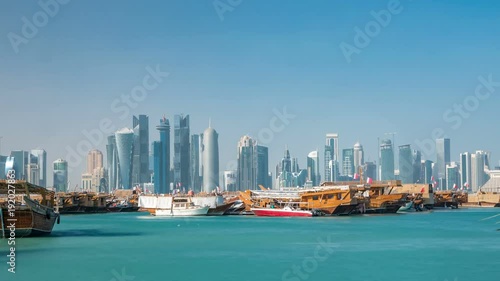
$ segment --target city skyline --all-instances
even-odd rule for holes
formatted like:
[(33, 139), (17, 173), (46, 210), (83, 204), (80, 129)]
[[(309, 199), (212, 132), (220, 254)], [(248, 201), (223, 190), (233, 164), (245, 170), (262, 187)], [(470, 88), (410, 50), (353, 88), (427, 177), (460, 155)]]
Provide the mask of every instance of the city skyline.
[[(467, 152), (454, 153), (450, 155), (450, 159), (451, 159), (450, 163), (446, 163), (446, 170), (449, 164), (457, 165), (455, 164), (458, 163), (458, 170), (462, 169), (462, 166), (460, 164), (462, 160), (462, 153), (467, 153), (471, 154), (468, 150)], [(486, 157), (481, 163), (490, 162), (489, 167), (492, 171), (496, 166), (495, 162), (491, 162), (491, 153), (476, 149), (471, 151), (473, 156), (478, 153), (486, 155)], [(77, 172), (76, 175), (80, 180), (76, 181), (76, 184), (74, 180), (71, 186), (71, 180), (69, 180), (69, 184), (68, 188), (74, 188), (75, 185), (80, 185), (87, 170), (89, 165), (88, 161), (84, 161), (87, 168), (86, 168), (80, 173)], [(382, 151), (384, 150), (383, 148), (387, 143), (391, 145), (392, 154), (394, 155), (394, 161), (396, 161), (396, 153), (402, 153), (397, 151), (399, 150), (394, 150), (394, 147), (392, 145), (392, 141), (387, 139), (383, 139), (381, 145), (380, 144), (381, 150), (381, 155), (383, 155)], [(341, 153), (345, 153), (345, 151), (350, 151), (349, 157), (351, 158), (352, 151), (354, 151), (354, 148), (359, 147), (363, 149), (358, 140), (354, 145), (349, 148), (345, 148), (341, 144), (339, 150), (344, 151)], [(302, 164), (303, 167), (307, 166), (308, 156), (304, 157), (297, 157), (293, 158), (294, 163), (298, 165)], [(468, 185), (475, 188), (479, 185), (486, 183), (487, 178), (483, 178), (477, 179), (476, 175), (476, 182), (479, 182), (479, 184), (471, 182), (467, 182)], [(115, 137), (117, 132), (123, 133), (123, 131), (132, 135), (134, 134), (134, 131), (125, 127), (125, 128), (121, 129), (114, 133), (108, 137)], [(27, 163), (31, 161), (30, 152), (28, 151), (17, 150), (13, 152), (19, 153), (23, 152), (26, 154), (24, 158)], [(401, 178), (401, 170), (397, 168), (396, 163), (393, 165), (395, 166), (394, 171), (396, 173), (399, 171), (399, 174), (394, 175), (394, 177), (402, 180), (408, 183), (408, 181)], [(220, 170), (218, 179), (223, 180), (223, 173), (227, 170), (223, 168), (224, 163), (220, 163), (219, 168)], [(436, 162), (438, 159), (438, 154), (437, 152), (434, 159), (425, 159), (421, 158), (420, 151), (419, 151), (419, 159), (430, 161), (434, 163), (433, 165), (436, 166)], [(435, 179), (438, 181), (438, 186), (442, 185), (446, 187), (450, 185), (446, 184), (447, 172), (446, 175), (439, 183), (438, 178)], [(400, 145), (399, 148), (404, 147), (408, 150), (414, 154), (418, 151), (414, 150), (411, 151), (412, 145)], [(273, 182), (278, 179), (277, 178), (278, 175), (274, 174), (272, 176), (273, 184), (267, 183), (271, 187), (276, 187), (276, 183)], [(413, 174), (416, 168), (417, 163), (413, 163), (410, 165), (414, 165), (410, 175), (415, 179), (417, 179), (417, 176)], [(150, 144), (152, 149), (154, 149), (154, 143), (159, 141), (160, 137), (153, 137), (153, 141)], [(323, 177), (326, 175), (321, 172), (323, 167), (320, 166), (318, 174), (321, 178), (321, 181), (324, 181)], [(441, 143), (442, 145), (443, 139), (436, 139), (436, 147), (438, 148)], [(339, 172), (340, 176), (348, 176), (352, 178), (354, 175), (344, 175), (342, 171)], [(172, 166), (175, 157), (171, 156), (169, 161)], [(343, 139), (336, 134), (335, 133), (337, 143), (340, 142), (339, 139)], [(462, 181), (461, 174), (457, 177), (462, 184), (466, 184)], [(449, 151), (453, 145), (449, 145), (450, 141), (449, 139), (445, 139), (446, 142), (450, 147)], [(377, 168), (380, 169), (382, 168), (378, 164), (377, 159), (371, 162), (375, 162), (377, 164)], [(317, 150), (317, 154), (318, 156), (324, 152), (326, 151)], [(432, 170), (435, 177), (437, 172), (437, 171), (436, 167)], [(345, 159), (340, 163), (341, 167), (346, 164)], [(45, 151), (43, 150), (32, 150), (31, 149), (31, 153), (35, 153), (38, 151)], [(168, 119), (164, 118), (165, 119), (161, 119), (161, 122), (168, 122)], [(411, 161), (415, 161), (414, 160), (415, 155), (405, 154), (413, 157)], [(29, 167), (23, 169), (25, 173), (29, 171)], [(96, 150), (94, 147), (93, 149), (89, 151), (89, 154)], [(322, 164), (322, 160), (320, 157), (318, 164)], [(131, 155), (131, 165), (133, 161), (133, 155)], [(200, 141), (202, 140), (203, 133), (198, 135), (201, 136)], [(146, 115), (140, 115), (146, 118), (150, 117)], [(266, 146), (266, 156), (269, 152)], [(132, 175), (132, 171), (130, 171), (130, 182)], [(133, 139), (137, 140), (136, 136), (135, 138), (131, 139), (130, 141), (134, 142)], [(148, 155), (154, 152), (152, 151), (148, 151)], [(399, 161), (399, 166), (401, 166), (401, 158)], [(131, 145), (135, 152), (134, 144)], [(351, 166), (352, 159), (348, 162)], [(151, 167), (151, 171), (153, 171), (155, 167)], [(200, 174), (200, 180), (204, 179)], [(131, 182), (130, 186), (133, 186), (134, 182)], [(233, 161), (230, 161), (227, 163), (232, 164)], [(109, 166), (106, 172), (110, 173), (109, 172)], [(272, 173), (272, 169), (269, 169), (269, 172)], [(188, 172), (191, 176), (192, 171)], [(193, 134), (191, 136), (195, 136), (198, 134)], [(125, 176), (120, 174), (119, 177)], [(328, 135), (332, 134), (326, 134), (328, 140)], [(352, 168), (348, 168), (349, 172)], [(326, 169), (322, 171), (326, 173)], [(107, 185), (111, 185), (110, 181)], [(272, 163), (273, 160), (268, 160)], [(381, 163), (383, 163), (382, 158), (381, 159)], [(190, 115), (186, 115), (187, 118)], [(170, 139), (173, 136), (169, 136)], [(258, 140), (254, 140), (257, 142), (258, 144)], [(202, 146), (204, 145), (200, 144), (202, 148)], [(201, 159), (203, 157), (200, 157), (200, 161)], [(422, 167), (424, 164), (422, 162)], [(203, 170), (200, 168), (201, 172)], [(223, 184), (218, 184), (219, 186)], [(118, 167), (118, 171), (120, 170)], [(420, 180), (414, 181), (416, 182)], [(364, 158), (364, 151), (363, 156)], [(457, 154), (458, 156), (454, 155)], [(146, 125), (149, 126), (149, 124)], [(45, 155), (46, 158), (46, 152)], [(64, 160), (64, 158), (61, 159)], [(421, 169), (418, 170), (421, 171)], [(71, 173), (70, 176), (71, 179)], [(134, 119), (135, 121), (135, 116)], [(107, 163), (107, 158), (106, 161)], [(475, 168), (478, 169), (480, 168)], [(111, 179), (111, 174), (110, 177)], [(407, 168), (408, 171), (408, 167)]]
[[(277, 125), (272, 140), (268, 143), (270, 163), (275, 163), (282, 158), (282, 148), (286, 145), (297, 155), (300, 166), (305, 167), (305, 155), (316, 148), (320, 149), (320, 172), (325, 172), (323, 149), (325, 134), (333, 132), (340, 134), (340, 148), (350, 148), (358, 141), (364, 145), (365, 161), (377, 161), (377, 137), (383, 138), (386, 132), (398, 132), (394, 148), (402, 144), (411, 144), (413, 149), (422, 148), (423, 159), (436, 160), (428, 145), (438, 138), (447, 137), (453, 140), (452, 161), (458, 161), (458, 152), (491, 151), (492, 163), (498, 163), (500, 151), (497, 141), (499, 133), (486, 127), (486, 120), (496, 120), (500, 74), (496, 71), (500, 56), (495, 47), (500, 39), (491, 36), (491, 26), (498, 26), (497, 12), (483, 4), (469, 4), (459, 1), (444, 1), (429, 10), (423, 2), (406, 3), (403, 11), (348, 63), (339, 47), (342, 42), (352, 44), (356, 26), (362, 27), (373, 19), (370, 13), (386, 8), (386, 1), (372, 1), (364, 3), (328, 3), (283, 5), (270, 1), (263, 11), (256, 2), (241, 5), (221, 22), (210, 3), (194, 8), (188, 3), (162, 3), (155, 7), (121, 7), (123, 13), (110, 15), (95, 10), (91, 3), (75, 3), (62, 7), (59, 15), (26, 44), (20, 44), (18, 54), (14, 53), (7, 37), (0, 41), (2, 56), (0, 87), (3, 103), (15, 106), (5, 108), (1, 117), (15, 116), (15, 122), (6, 122), (1, 134), (1, 156), (13, 150), (46, 149), (49, 164), (62, 157), (71, 163), (70, 179), (72, 187), (79, 182), (88, 150), (95, 148), (105, 152), (106, 136), (121, 128), (130, 126), (132, 115), (145, 114), (156, 120), (166, 113), (173, 123), (173, 115), (183, 113), (191, 115), (191, 132), (202, 133), (211, 117), (219, 134), (221, 171), (236, 158), (233, 148), (243, 134), (258, 138), (278, 112), (295, 116)], [(21, 31), (22, 19), (40, 8), (36, 4), (17, 1), (9, 4), (9, 12), (0, 9), (0, 31), (4, 34)], [(131, 99), (131, 91), (152, 73), (156, 73), (156, 86), (140, 99)], [(29, 115), (18, 114), (22, 106), (36, 104)], [(109, 36), (104, 41), (95, 31), (105, 25)], [(475, 97), (479, 87), (483, 98), (485, 90), (496, 89), (487, 99)], [(100, 137), (89, 133), (102, 128), (108, 131)], [(78, 144), (86, 140), (90, 145), (78, 153)], [(286, 10), (278, 23), (273, 11)], [(54, 45), (52, 38), (74, 38)], [(103, 9), (115, 9), (115, 3), (102, 3)], [(304, 11), (316, 19), (311, 22), (302, 18)], [(408, 30), (432, 30), (432, 32), (412, 34)], [(77, 113), (79, 107), (92, 110)], [(204, 46), (194, 53), (193, 46)], [(150, 141), (157, 135), (150, 131)], [(164, 26), (179, 26), (170, 30)], [(53, 177), (47, 176), (49, 186)]]

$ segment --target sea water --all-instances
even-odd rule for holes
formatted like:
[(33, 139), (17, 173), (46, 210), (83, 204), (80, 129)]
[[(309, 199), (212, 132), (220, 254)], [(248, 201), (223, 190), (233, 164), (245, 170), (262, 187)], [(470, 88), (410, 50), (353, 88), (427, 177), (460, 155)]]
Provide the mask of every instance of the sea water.
[(0, 280), (41, 281), (122, 281), (187, 280), (205, 281), (220, 280), (294, 280), (333, 280), (346, 281), (350, 280), (457, 281), (499, 281), (500, 275), (500, 209), (463, 209), (389, 215), (372, 215), (341, 217), (292, 218), (268, 218), (249, 216), (198, 217), (183, 218), (153, 217), (146, 213), (121, 213), (62, 216), (60, 225), (56, 225), (51, 236), (40, 238), (25, 238), (16, 240), (16, 274), (8, 272), (7, 258), (8, 250), (7, 240), (1, 240)]

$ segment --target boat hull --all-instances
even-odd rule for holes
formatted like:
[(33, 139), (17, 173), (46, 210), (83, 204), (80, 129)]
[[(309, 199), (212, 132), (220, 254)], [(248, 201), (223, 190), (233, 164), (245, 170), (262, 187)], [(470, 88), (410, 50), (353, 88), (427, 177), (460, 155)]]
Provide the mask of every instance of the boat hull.
[(235, 204), (233, 203), (226, 203), (228, 204), (221, 205), (214, 208), (209, 208), (207, 215), (210, 216), (220, 216), (225, 215), (228, 210)]
[(459, 205), (458, 202), (439, 202), (434, 204), (434, 208), (445, 208), (458, 209)]
[(359, 206), (354, 204), (350, 204), (348, 205), (340, 205), (335, 208), (331, 214), (331, 215), (336, 216), (347, 216), (353, 213), (358, 207)]
[(291, 210), (273, 209), (261, 208), (263, 209), (252, 208), (251, 211), (257, 216), (278, 217), (311, 217), (313, 216), (312, 212), (308, 211), (295, 211)]
[(152, 215), (159, 216), (203, 216), (207, 215), (209, 208), (207, 205), (206, 207), (187, 209), (156, 209)]
[[(2, 210), (4, 229), (4, 236), (9, 238), (11, 230), (8, 228), (11, 223), (15, 223), (15, 234), (17, 238), (22, 237), (29, 237), (50, 235), (55, 224), (59, 216), (50, 209), (47, 209), (40, 205), (39, 208), (30, 208), (26, 206), (17, 206), (14, 213), (14, 217), (9, 217), (9, 211), (3, 207)], [(14, 219), (17, 221), (10, 221), (10, 219)]]
[(129, 206), (127, 207), (109, 207), (107, 208), (107, 212), (113, 212), (111, 213), (122, 212), (135, 212), (139, 211), (139, 207), (135, 207)]
[(59, 213), (63, 215), (70, 214), (87, 214), (104, 213), (108, 212), (107, 208), (103, 207), (94, 207), (76, 206), (72, 206), (70, 207), (63, 207), (59, 209)]

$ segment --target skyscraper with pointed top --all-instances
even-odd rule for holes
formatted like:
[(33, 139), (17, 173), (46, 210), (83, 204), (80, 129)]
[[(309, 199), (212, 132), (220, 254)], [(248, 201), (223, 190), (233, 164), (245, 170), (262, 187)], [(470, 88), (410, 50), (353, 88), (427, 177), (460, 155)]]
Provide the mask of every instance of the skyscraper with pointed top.
[(203, 191), (208, 193), (220, 186), (219, 185), (219, 157), (218, 138), (218, 134), (211, 126), (211, 125), (209, 120), (209, 127), (204, 131), (203, 136), (202, 156), (203, 168)]
[(287, 146), (285, 148), (284, 158), (282, 159), (281, 166), (282, 171), (280, 172), (286, 172), (291, 173), (292, 171), (292, 163), (289, 150)]

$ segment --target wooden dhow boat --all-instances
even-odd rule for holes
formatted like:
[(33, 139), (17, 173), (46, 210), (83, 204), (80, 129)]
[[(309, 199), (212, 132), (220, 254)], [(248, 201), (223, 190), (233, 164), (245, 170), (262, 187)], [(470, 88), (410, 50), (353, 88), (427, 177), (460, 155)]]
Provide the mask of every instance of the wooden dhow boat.
[(409, 202), (407, 193), (394, 193), (394, 187), (399, 184), (400, 186), (400, 181), (390, 181), (388, 182), (378, 181), (371, 184), (369, 188), (369, 204), (366, 213), (397, 213), (400, 208), (404, 206)]
[(446, 190), (444, 191), (436, 191), (434, 194), (434, 208), (446, 208), (457, 209), (461, 204), (461, 200), (460, 200), (457, 192), (450, 190)]
[(42, 236), (50, 234), (56, 222), (60, 222), (60, 215), (54, 211), (54, 195), (55, 193), (44, 188), (22, 181), (16, 181), (16, 183), (10, 184), (9, 181), (0, 180), (0, 207), (1, 205), (0, 220), (1, 228), (3, 237), (12, 237), (10, 233), (15, 233), (15, 238), (34, 236)]
[(367, 202), (362, 193), (366, 190), (364, 186), (360, 185), (361, 186), (338, 185), (326, 182), (319, 187), (307, 189), (300, 193), (300, 201), (305, 203), (302, 208), (306, 208), (310, 210), (319, 210), (329, 215), (336, 215), (340, 216), (345, 215), (349, 215), (363, 209)]

